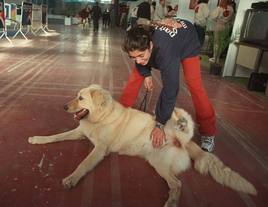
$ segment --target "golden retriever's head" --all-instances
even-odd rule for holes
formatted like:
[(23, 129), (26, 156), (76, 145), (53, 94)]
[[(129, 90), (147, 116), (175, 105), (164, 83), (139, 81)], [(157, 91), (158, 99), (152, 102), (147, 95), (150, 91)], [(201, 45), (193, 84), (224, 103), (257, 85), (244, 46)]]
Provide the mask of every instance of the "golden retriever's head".
[(103, 117), (108, 108), (112, 105), (112, 98), (109, 92), (104, 89), (101, 86), (94, 84), (88, 87), (81, 90), (79, 92), (76, 98), (67, 103), (64, 107), (65, 110), (70, 113), (75, 113), (76, 118), (79, 120), (84, 118), (88, 118), (90, 121), (95, 122), (99, 121), (100, 118)]

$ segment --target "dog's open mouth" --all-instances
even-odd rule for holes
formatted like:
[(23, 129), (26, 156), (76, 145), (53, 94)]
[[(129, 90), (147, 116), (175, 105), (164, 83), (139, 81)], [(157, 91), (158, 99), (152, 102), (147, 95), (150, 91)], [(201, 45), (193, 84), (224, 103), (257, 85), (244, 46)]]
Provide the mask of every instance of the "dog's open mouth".
[(74, 118), (77, 120), (81, 120), (82, 119), (86, 116), (88, 115), (89, 111), (90, 110), (85, 109), (83, 109), (79, 111), (74, 114)]

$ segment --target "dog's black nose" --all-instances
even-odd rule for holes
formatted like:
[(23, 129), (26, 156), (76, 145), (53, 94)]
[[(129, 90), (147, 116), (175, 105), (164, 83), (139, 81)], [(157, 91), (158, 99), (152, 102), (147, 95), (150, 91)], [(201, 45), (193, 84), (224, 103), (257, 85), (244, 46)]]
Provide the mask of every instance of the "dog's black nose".
[(68, 111), (66, 110), (68, 110), (68, 105), (64, 105), (64, 110)]

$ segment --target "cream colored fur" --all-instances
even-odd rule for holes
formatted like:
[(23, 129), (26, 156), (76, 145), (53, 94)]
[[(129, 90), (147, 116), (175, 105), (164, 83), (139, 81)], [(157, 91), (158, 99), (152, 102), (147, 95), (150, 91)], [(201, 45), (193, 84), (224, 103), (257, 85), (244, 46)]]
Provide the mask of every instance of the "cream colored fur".
[[(218, 157), (213, 154), (202, 151), (194, 142), (192, 142), (188, 144), (187, 149), (191, 148), (191, 150), (188, 150), (190, 155), (195, 161), (194, 166), (196, 170), (202, 174), (206, 175), (209, 174), (219, 183), (223, 185), (227, 186), (235, 190), (254, 195), (258, 194), (254, 186), (244, 178), (236, 172), (232, 170), (223, 163)], [(198, 156), (194, 156), (197, 152)], [(192, 151), (194, 148), (195, 152)]]
[[(175, 207), (178, 203), (181, 190), (181, 183), (176, 176), (190, 167), (190, 159), (195, 160), (195, 167), (200, 173), (205, 174), (210, 173), (217, 182), (243, 192), (256, 194), (255, 187), (238, 174), (225, 167), (221, 161), (216, 156), (202, 151), (198, 145), (191, 141), (194, 130), (194, 124), (190, 115), (182, 109), (175, 108), (171, 118), (167, 123), (164, 129), (167, 137), (167, 141), (160, 149), (154, 149), (151, 143), (150, 134), (155, 125), (155, 121), (152, 115), (130, 108), (126, 108), (114, 100), (112, 98), (109, 92), (105, 90), (98, 85), (90, 85), (89, 87), (81, 90), (75, 99), (66, 104), (66, 108), (69, 113), (75, 113), (83, 109), (89, 109), (89, 115), (81, 120), (77, 128), (67, 132), (50, 136), (35, 136), (28, 139), (29, 143), (34, 144), (42, 144), (68, 140), (74, 140), (87, 137), (94, 145), (94, 149), (79, 165), (70, 175), (63, 179), (62, 183), (66, 188), (70, 188), (76, 185), (81, 178), (89, 171), (93, 169), (106, 155), (112, 152), (116, 152), (120, 154), (130, 155), (143, 157), (153, 166), (160, 176), (165, 179), (170, 189), (169, 197), (165, 204), (165, 207)], [(174, 139), (178, 140), (180, 144), (179, 147), (174, 144)]]

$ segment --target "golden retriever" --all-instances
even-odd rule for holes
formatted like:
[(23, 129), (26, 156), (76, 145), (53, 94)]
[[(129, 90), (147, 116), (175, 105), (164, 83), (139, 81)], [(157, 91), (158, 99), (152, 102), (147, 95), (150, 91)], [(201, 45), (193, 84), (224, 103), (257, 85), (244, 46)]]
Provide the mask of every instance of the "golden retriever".
[(202, 151), (198, 145), (191, 141), (194, 131), (194, 124), (190, 115), (182, 109), (175, 108), (171, 118), (167, 123), (164, 128), (167, 137), (167, 141), (162, 147), (157, 149), (153, 148), (150, 138), (150, 134), (155, 125), (155, 121), (152, 115), (130, 108), (126, 108), (112, 98), (109, 92), (98, 85), (92, 85), (83, 89), (78, 93), (77, 97), (64, 106), (65, 110), (70, 113), (74, 113), (81, 119), (78, 127), (70, 131), (63, 133), (50, 136), (35, 136), (28, 139), (29, 143), (34, 144), (42, 144), (56, 142), (66, 140), (74, 140), (86, 137), (94, 144), (94, 149), (79, 165), (70, 175), (62, 180), (63, 187), (70, 188), (75, 186), (78, 182), (86, 173), (94, 168), (105, 156), (111, 152), (116, 152), (120, 154), (139, 156), (147, 160), (155, 169), (159, 175), (165, 179), (170, 189), (169, 197), (165, 204), (165, 207), (173, 207), (177, 206), (179, 199), (182, 185), (176, 176), (183, 171), (187, 170), (191, 164), (191, 159), (194, 159), (194, 168), (202, 174), (209, 174), (218, 182), (235, 190), (251, 194), (256, 195), (257, 191), (252, 184), (238, 174), (227, 167), (213, 154)]

